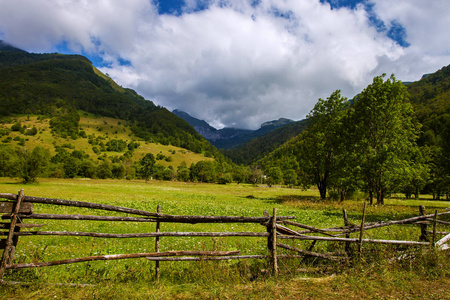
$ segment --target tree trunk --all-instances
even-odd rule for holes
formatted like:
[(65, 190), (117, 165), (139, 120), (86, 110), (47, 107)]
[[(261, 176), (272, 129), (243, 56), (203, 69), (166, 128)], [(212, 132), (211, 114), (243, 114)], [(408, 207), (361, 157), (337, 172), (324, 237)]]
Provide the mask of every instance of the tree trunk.
[(326, 196), (327, 186), (325, 181), (320, 181), (317, 186), (318, 187), (321, 199), (321, 200), (325, 200), (326, 198)]
[(347, 189), (342, 188), (340, 191), (340, 200), (342, 203), (345, 199), (347, 193)]
[(381, 188), (380, 187), (377, 191), (377, 204), (380, 205), (384, 205), (384, 195)]
[(369, 190), (369, 204), (372, 205), (373, 205), (373, 191), (371, 190)]

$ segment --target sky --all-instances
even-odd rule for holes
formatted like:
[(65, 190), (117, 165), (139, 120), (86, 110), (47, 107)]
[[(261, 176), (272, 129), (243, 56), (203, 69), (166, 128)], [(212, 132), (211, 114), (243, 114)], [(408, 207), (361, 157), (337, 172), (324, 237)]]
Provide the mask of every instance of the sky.
[(89, 58), (94, 65), (124, 87), (133, 89), (147, 99), (170, 110), (179, 109), (207, 122), (216, 128), (231, 127), (257, 130), (262, 123), (282, 117), (297, 120), (305, 118), (319, 98), (326, 99), (338, 88), (345, 97), (351, 98), (363, 90), (375, 77), (385, 73), (403, 81), (418, 81), (423, 74), (432, 73), (450, 64), (450, 0), (195, 0), (0, 0), (0, 39), (26, 51), (38, 53), (56, 52), (68, 54), (81, 54)]

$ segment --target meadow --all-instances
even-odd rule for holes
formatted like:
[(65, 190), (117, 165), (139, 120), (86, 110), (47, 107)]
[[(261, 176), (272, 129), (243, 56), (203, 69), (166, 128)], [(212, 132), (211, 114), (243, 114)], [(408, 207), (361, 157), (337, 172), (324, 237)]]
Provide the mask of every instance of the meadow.
[[(27, 285), (0, 285), (0, 299), (37, 299), (60, 298), (95, 299), (111, 298), (138, 299), (300, 299), (345, 298), (352, 299), (448, 299), (450, 282), (450, 253), (437, 253), (423, 249), (412, 249), (418, 258), (412, 261), (392, 261), (393, 246), (367, 246), (363, 249), (366, 255), (361, 259), (345, 264), (309, 259), (287, 260), (280, 261), (280, 275), (276, 278), (260, 271), (269, 268), (265, 260), (177, 262), (161, 262), (160, 280), (155, 282), (154, 263), (145, 259), (133, 259), (117, 261), (103, 261), (30, 269), (7, 270), (5, 280), (32, 283)], [(0, 178), (0, 193), (16, 193), (23, 188), (25, 195), (100, 203), (139, 209), (156, 212), (157, 205), (161, 205), (162, 213), (179, 215), (262, 216), (264, 212), (277, 208), (277, 216), (295, 216), (297, 222), (321, 228), (343, 226), (342, 209), (347, 209), (350, 223), (361, 223), (363, 201), (362, 197), (343, 202), (320, 201), (318, 191), (239, 184), (222, 185), (163, 181), (59, 179), (39, 179), (39, 183), (24, 185), (7, 178)], [(142, 239), (107, 239), (84, 237), (33, 236), (20, 238), (15, 256), (16, 262), (48, 261), (94, 255), (154, 252), (154, 238)], [(176, 250), (240, 250), (242, 254), (267, 254), (267, 242), (265, 238), (185, 238), (163, 237), (161, 241), (161, 251)], [(400, 195), (386, 200), (386, 206), (368, 206), (366, 216), (366, 222), (401, 219), (418, 216), (418, 205), (425, 205), (428, 213), (450, 207), (450, 202), (434, 201), (425, 196), (418, 200), (404, 200)], [(44, 224), (43, 230), (125, 233), (155, 232), (155, 224), (116, 222), (27, 220), (26, 223)], [(163, 223), (160, 231), (266, 231), (261, 225), (224, 224), (179, 224)], [(418, 227), (399, 226), (377, 231), (375, 238), (399, 239), (416, 241), (420, 233)], [(75, 213), (93, 214), (87, 210), (35, 204), (34, 212), (65, 214)], [(344, 246), (337, 243), (320, 243), (315, 246), (315, 251), (341, 251)], [(87, 286), (56, 285), (52, 283), (91, 284)], [(105, 215), (120, 215), (114, 213), (100, 212)], [(312, 242), (303, 242), (303, 249)]]

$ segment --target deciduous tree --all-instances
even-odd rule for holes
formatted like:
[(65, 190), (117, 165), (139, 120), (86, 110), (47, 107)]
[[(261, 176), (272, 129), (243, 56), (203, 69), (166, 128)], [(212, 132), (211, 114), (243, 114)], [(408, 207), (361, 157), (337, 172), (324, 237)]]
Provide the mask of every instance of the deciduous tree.
[(307, 117), (309, 123), (307, 130), (302, 133), (303, 137), (299, 145), (300, 149), (297, 159), (300, 165), (303, 183), (303, 185), (312, 184), (316, 185), (319, 190), (321, 199), (325, 199), (331, 178), (334, 177), (337, 170), (338, 162), (337, 158), (339, 153), (343, 148), (344, 141), (342, 136), (344, 120), (347, 104), (347, 98), (341, 96), (340, 91), (336, 90), (326, 100), (320, 99), (318, 101)]
[(144, 178), (147, 182), (153, 172), (153, 168), (155, 164), (155, 158), (153, 154), (152, 153), (148, 153), (139, 161), (140, 169), (139, 171), (143, 179)]
[(415, 150), (418, 131), (418, 125), (413, 122), (413, 112), (412, 107), (408, 100), (408, 94), (404, 85), (393, 76), (384, 81), (385, 74), (373, 78), (373, 83), (363, 90), (353, 105), (352, 116), (354, 150), (357, 155), (362, 177), (369, 192), (371, 200), (375, 192), (378, 204), (384, 204), (384, 195), (398, 186), (401, 177), (405, 177), (411, 165), (411, 155)]

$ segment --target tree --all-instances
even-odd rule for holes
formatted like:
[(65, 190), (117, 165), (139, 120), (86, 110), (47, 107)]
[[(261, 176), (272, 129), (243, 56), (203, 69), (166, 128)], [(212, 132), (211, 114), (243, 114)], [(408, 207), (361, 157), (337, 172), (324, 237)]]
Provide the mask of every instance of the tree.
[(103, 179), (111, 178), (112, 176), (112, 168), (111, 163), (107, 160), (105, 159), (98, 165), (97, 170), (97, 174), (98, 178)]
[(17, 149), (17, 152), (19, 163), (17, 171), (17, 175), (22, 178), (24, 184), (28, 183), (35, 182), (37, 177), (41, 176), (45, 172), (50, 160), (50, 155), (49, 151), (41, 146), (37, 146), (30, 152), (27, 148), (23, 147)]
[(139, 162), (140, 167), (140, 171), (139, 169), (141, 175), (145, 180), (147, 182), (153, 172), (153, 168), (155, 164), (155, 158), (153, 154), (151, 153), (147, 153)]
[(384, 81), (385, 74), (373, 78), (373, 83), (363, 90), (354, 103), (352, 113), (352, 118), (354, 149), (358, 156), (358, 162), (362, 177), (368, 190), (371, 203), (373, 194), (376, 193), (377, 204), (384, 205), (384, 196), (398, 185), (399, 179), (405, 176), (411, 165), (410, 157), (417, 147), (416, 142), (418, 134), (418, 124), (414, 124), (412, 118), (413, 112), (412, 107), (408, 100), (408, 94), (404, 85), (393, 76)]
[(295, 186), (297, 183), (297, 176), (298, 178), (296, 171), (292, 169), (287, 169), (284, 173), (283, 179), (284, 179), (285, 184), (291, 187)]
[(267, 179), (266, 181), (269, 187), (281, 183), (283, 179), (283, 173), (280, 167), (272, 167), (270, 168), (269, 168), (266, 174), (267, 175)]
[(14, 173), (15, 169), (18, 164), (18, 158), (17, 154), (14, 150), (10, 145), (6, 146), (0, 146), (0, 175), (1, 177), (8, 176), (13, 177), (17, 174)]
[(178, 181), (184, 181), (184, 182), (188, 181), (189, 177), (189, 168), (188, 168), (185, 166), (179, 166), (177, 170), (177, 172), (176, 176)]
[(326, 100), (320, 99), (318, 101), (307, 117), (308, 123), (308, 129), (302, 133), (301, 140), (299, 144), (300, 150), (297, 157), (301, 170), (303, 185), (307, 185), (312, 184), (317, 185), (322, 201), (326, 198), (327, 189), (330, 183), (331, 178), (334, 177), (337, 170), (337, 155), (341, 149), (345, 149), (344, 145), (345, 143), (342, 136), (344, 119), (347, 109), (347, 99), (341, 96), (340, 91), (336, 90)]

